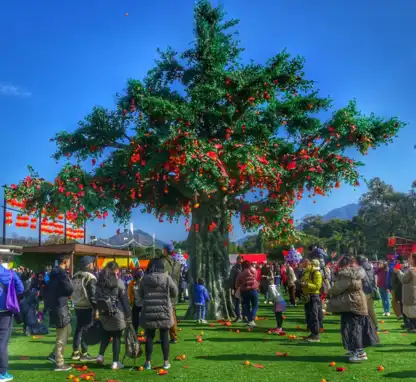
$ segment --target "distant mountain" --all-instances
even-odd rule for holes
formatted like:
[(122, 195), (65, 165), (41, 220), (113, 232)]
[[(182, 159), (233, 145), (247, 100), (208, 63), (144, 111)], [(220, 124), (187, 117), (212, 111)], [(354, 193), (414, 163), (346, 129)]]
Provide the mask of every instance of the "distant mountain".
[(339, 208), (334, 209), (329, 212), (322, 217), (323, 221), (325, 222), (333, 219), (348, 220), (352, 220), (358, 213), (360, 208), (360, 204), (352, 203)]
[(254, 237), (257, 237), (257, 235), (250, 235), (246, 236), (235, 241), (236, 244), (238, 245), (242, 245), (249, 240)]
[[(339, 208), (334, 209), (330, 211), (326, 214), (322, 216), (322, 221), (326, 222), (333, 219), (348, 220), (352, 220), (358, 213), (360, 208), (360, 204), (352, 203)], [(234, 242), (238, 245), (242, 245), (249, 240), (258, 235), (253, 235), (249, 236), (246, 236)], [(302, 220), (300, 220), (298, 226), (297, 224), (297, 229), (302, 229)], [(306, 217), (311, 215), (307, 215)]]
[[(147, 247), (152, 246), (153, 242), (153, 236), (141, 230), (135, 230), (133, 234), (129, 231), (128, 232), (113, 236), (108, 239), (101, 239), (103, 238), (98, 239), (98, 245), (105, 245), (106, 242), (111, 246), (122, 246), (127, 243), (133, 241), (132, 246), (134, 247), (138, 247), (142, 246)], [(156, 248), (162, 248), (166, 243), (160, 240), (156, 239), (155, 244)]]

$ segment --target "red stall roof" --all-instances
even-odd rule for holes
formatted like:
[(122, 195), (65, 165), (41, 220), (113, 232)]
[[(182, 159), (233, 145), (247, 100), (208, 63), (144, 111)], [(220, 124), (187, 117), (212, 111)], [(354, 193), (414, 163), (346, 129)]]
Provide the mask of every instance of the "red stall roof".
[(240, 255), (243, 259), (251, 262), (262, 263), (266, 263), (267, 261), (267, 255), (265, 254), (240, 254)]

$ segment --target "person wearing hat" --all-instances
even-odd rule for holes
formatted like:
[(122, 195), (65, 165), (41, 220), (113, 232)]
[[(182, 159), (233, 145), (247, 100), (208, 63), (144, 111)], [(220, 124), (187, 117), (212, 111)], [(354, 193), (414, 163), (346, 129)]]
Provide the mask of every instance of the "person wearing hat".
[(74, 305), (77, 320), (76, 329), (74, 334), (72, 360), (77, 361), (86, 362), (96, 360), (88, 354), (88, 345), (84, 339), (84, 335), (92, 325), (97, 316), (95, 312), (96, 302), (95, 298), (97, 278), (93, 273), (95, 258), (89, 256), (81, 257), (81, 270), (74, 275), (72, 282), (73, 288), (72, 301)]
[(308, 263), (301, 280), (302, 293), (307, 297), (307, 301), (305, 305), (305, 313), (308, 330), (312, 333), (304, 339), (309, 342), (320, 342), (320, 335), (319, 337), (320, 330), (323, 326), (322, 322), (323, 318), (322, 308), (320, 296), (320, 292), (322, 287), (322, 275), (320, 271), (320, 263), (318, 259), (314, 259)]

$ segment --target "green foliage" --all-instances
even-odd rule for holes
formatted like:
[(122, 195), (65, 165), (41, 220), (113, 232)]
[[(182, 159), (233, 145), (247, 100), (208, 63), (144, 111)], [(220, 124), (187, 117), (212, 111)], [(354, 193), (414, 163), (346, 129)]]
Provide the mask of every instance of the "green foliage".
[[(241, 63), (241, 49), (235, 35), (236, 20), (226, 21), (222, 9), (213, 7), (205, 0), (200, 0), (195, 7), (195, 39), (191, 48), (180, 54), (171, 49), (160, 53), (160, 58), (142, 81), (130, 78), (126, 89), (118, 96), (115, 111), (97, 107), (82, 121), (74, 132), (60, 132), (53, 139), (57, 145), (56, 160), (65, 157), (70, 160), (51, 185), (34, 174), (6, 192), (8, 197), (26, 201), (28, 210), (43, 209), (49, 214), (66, 211), (68, 219), (81, 225), (87, 219), (104, 217), (107, 211), (113, 211), (118, 220), (125, 222), (129, 220), (132, 209), (140, 206), (143, 212), (153, 213), (162, 221), (173, 221), (182, 216), (191, 217), (193, 210), (204, 206), (217, 205), (228, 220), (228, 226), (219, 223), (223, 216), (213, 216), (213, 223), (225, 234), (232, 229), (230, 217), (238, 215), (244, 228), (248, 230), (261, 230), (265, 238), (282, 241), (294, 239), (294, 231), (292, 215), (295, 204), (305, 193), (326, 195), (334, 187), (339, 187), (341, 183), (357, 184), (359, 176), (357, 169), (361, 164), (343, 155), (345, 149), (354, 148), (366, 153), (368, 149), (391, 142), (393, 137), (404, 124), (396, 118), (384, 120), (372, 115), (363, 117), (354, 102), (335, 112), (328, 121), (322, 122), (316, 116), (331, 107), (331, 99), (320, 97), (313, 81), (305, 78), (303, 58), (291, 56), (285, 51), (273, 56), (265, 65)], [(87, 158), (94, 168), (90, 171), (80, 169)]]

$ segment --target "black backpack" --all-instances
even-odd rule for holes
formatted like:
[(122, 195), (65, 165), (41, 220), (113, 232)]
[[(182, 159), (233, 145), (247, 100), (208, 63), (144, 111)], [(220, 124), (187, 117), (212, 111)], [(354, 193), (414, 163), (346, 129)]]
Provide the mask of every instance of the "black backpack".
[(108, 316), (112, 316), (116, 314), (117, 310), (116, 302), (117, 300), (117, 294), (118, 288), (113, 288), (112, 290), (108, 291), (109, 290), (104, 290), (102, 294), (97, 300), (97, 302), (96, 307), (99, 313), (99, 315)]
[(142, 354), (141, 344), (137, 338), (137, 335), (135, 330), (133, 326), (131, 324), (126, 326), (125, 333), (125, 354), (122, 362), (124, 363), (124, 361), (126, 357), (130, 358), (134, 360), (134, 364), (136, 361)]

